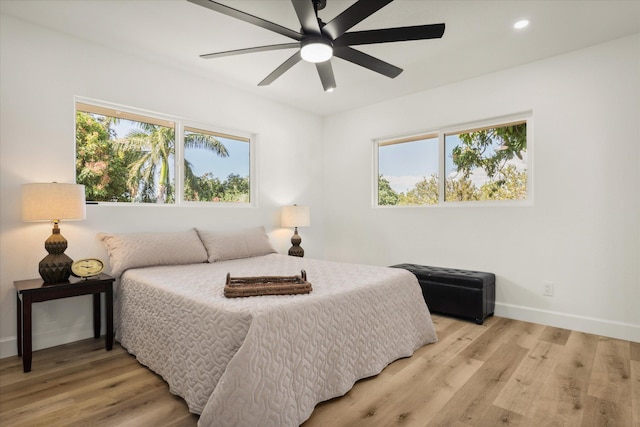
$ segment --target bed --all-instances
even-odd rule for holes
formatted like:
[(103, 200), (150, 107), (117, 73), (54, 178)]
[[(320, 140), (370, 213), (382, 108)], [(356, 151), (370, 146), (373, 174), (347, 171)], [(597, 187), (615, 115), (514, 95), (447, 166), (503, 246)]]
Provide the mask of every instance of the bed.
[[(261, 250), (250, 240), (234, 238), (224, 243), (224, 235), (199, 231), (190, 235), (188, 248), (182, 247), (182, 240), (169, 234), (101, 235), (109, 251), (112, 271), (118, 278), (116, 294), (116, 340), (143, 364), (163, 377), (169, 385), (171, 392), (184, 398), (191, 411), (200, 415), (199, 426), (298, 426), (309, 417), (317, 403), (345, 394), (357, 380), (377, 374), (393, 360), (409, 356), (419, 347), (438, 340), (416, 277), (405, 270), (292, 257), (278, 254), (266, 243)], [(224, 298), (223, 291), (227, 273), (237, 276), (297, 276), (304, 269), (313, 288), (310, 294)], [(231, 254), (232, 259), (220, 259), (213, 242), (230, 253), (241, 245), (243, 257)], [(142, 250), (155, 260), (137, 261), (135, 253)], [(265, 240), (264, 228), (253, 232)], [(171, 256), (166, 253), (166, 242), (171, 242)], [(204, 255), (198, 250), (198, 244), (203, 245)], [(184, 256), (195, 251), (199, 256)], [(165, 239), (165, 244), (158, 245), (158, 240)]]

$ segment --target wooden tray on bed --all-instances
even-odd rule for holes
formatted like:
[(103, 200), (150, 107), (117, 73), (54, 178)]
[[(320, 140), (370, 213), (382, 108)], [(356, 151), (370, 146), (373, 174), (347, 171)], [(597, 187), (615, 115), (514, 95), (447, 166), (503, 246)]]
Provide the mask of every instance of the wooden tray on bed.
[(311, 284), (307, 281), (306, 272), (301, 270), (301, 276), (269, 276), (247, 277), (231, 277), (229, 272), (227, 275), (226, 282), (224, 289), (224, 296), (229, 298), (265, 295), (278, 295), (301, 294), (311, 292), (312, 288)]

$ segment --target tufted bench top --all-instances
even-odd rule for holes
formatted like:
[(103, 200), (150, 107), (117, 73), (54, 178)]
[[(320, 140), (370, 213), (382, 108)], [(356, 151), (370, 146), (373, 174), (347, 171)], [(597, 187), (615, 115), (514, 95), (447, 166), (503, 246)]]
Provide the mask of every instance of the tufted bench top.
[(481, 289), (487, 286), (495, 284), (495, 274), (486, 272), (448, 268), (427, 266), (415, 264), (400, 264), (391, 266), (395, 268), (402, 268), (410, 271), (415, 274), (418, 280), (454, 285), (465, 287)]

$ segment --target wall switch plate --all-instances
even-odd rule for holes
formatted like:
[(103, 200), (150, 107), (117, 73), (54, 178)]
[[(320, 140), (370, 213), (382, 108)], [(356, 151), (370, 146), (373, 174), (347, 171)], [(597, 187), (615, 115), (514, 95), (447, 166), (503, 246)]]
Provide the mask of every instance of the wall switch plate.
[(543, 295), (546, 296), (553, 296), (553, 295), (554, 290), (553, 283), (548, 281), (544, 281), (546, 282), (543, 282)]

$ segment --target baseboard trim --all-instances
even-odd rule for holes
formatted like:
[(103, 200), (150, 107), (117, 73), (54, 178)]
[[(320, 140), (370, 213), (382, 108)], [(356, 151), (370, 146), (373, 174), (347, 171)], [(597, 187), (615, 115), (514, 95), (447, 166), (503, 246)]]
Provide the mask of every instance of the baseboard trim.
[(495, 315), (497, 316), (567, 329), (636, 342), (640, 342), (640, 325), (585, 316), (575, 315), (559, 312), (515, 305), (496, 302), (495, 309)]
[[(33, 351), (74, 342), (93, 337), (93, 331), (92, 327), (79, 328), (51, 331), (46, 331), (46, 333), (34, 334), (32, 341)], [(13, 336), (0, 340), (0, 359), (17, 355), (17, 337)], [(105, 327), (103, 325), (101, 333), (103, 336)]]
[(0, 359), (17, 355), (17, 347), (16, 336), (12, 337), (0, 339)]

